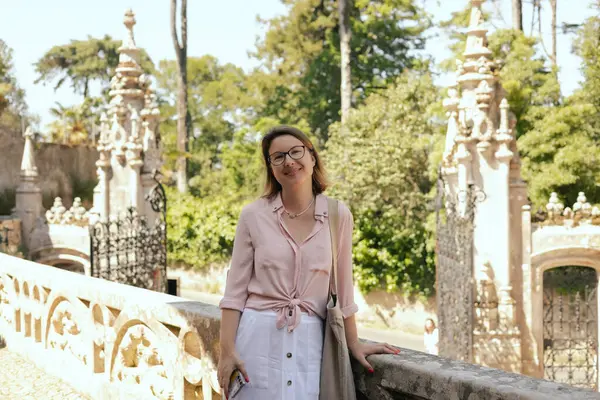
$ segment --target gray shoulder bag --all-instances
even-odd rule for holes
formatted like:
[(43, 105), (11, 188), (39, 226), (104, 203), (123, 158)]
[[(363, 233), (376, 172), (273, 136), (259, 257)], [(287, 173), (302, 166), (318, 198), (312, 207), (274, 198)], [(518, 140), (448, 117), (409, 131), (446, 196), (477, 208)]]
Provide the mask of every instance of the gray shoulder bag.
[(339, 217), (337, 200), (328, 198), (329, 223), (331, 240), (332, 260), (332, 265), (330, 277), (330, 290), (327, 308), (322, 359), (319, 400), (355, 400), (356, 396), (353, 375), (351, 367), (350, 356), (346, 341), (343, 316), (337, 300), (337, 258)]

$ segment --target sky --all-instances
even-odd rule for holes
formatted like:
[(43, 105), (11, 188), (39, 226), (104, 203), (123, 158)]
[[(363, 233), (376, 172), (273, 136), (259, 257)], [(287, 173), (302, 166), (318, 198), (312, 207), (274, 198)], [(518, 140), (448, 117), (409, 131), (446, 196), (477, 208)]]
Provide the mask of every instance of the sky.
[[(32, 113), (41, 117), (40, 131), (45, 131), (45, 127), (51, 120), (48, 110), (58, 102), (66, 106), (82, 102), (82, 96), (73, 94), (67, 85), (55, 92), (52, 85), (35, 84), (36, 75), (33, 64), (54, 45), (65, 44), (74, 39), (83, 40), (88, 36), (101, 37), (107, 34), (117, 39), (124, 38), (126, 33), (122, 17), (127, 8), (132, 8), (136, 15), (135, 37), (138, 47), (144, 47), (155, 63), (163, 59), (174, 59), (175, 55), (170, 32), (170, 0), (105, 0), (101, 1), (79, 0), (0, 0), (0, 36), (14, 51), (15, 74), (18, 82), (26, 91), (26, 100)], [(230, 62), (248, 70), (257, 64), (247, 55), (254, 47), (256, 38), (264, 33), (264, 29), (255, 17), (270, 18), (285, 13), (286, 9), (279, 0), (194, 0), (188, 2), (188, 57), (211, 54), (224, 63)], [(558, 54), (562, 91), (567, 95), (576, 89), (581, 78), (579, 70), (580, 60), (570, 52), (573, 35), (559, 35)], [(558, 0), (558, 22), (581, 22), (592, 13), (588, 0)], [(417, 0), (438, 20), (449, 18), (451, 12), (460, 10), (468, 0)], [(490, 29), (509, 27), (511, 15), (510, 0), (488, 0), (484, 6), (492, 12), (496, 3), (506, 22), (497, 18), (490, 22)], [(425, 52), (433, 55), (436, 60), (443, 60), (450, 55), (446, 38), (441, 36), (429, 41)], [(543, 34), (547, 47), (550, 48), (550, 12), (544, 12), (542, 16)], [(524, 4), (524, 30), (529, 33), (531, 16), (530, 5)], [(453, 77), (445, 75), (437, 77), (436, 84), (448, 85)]]

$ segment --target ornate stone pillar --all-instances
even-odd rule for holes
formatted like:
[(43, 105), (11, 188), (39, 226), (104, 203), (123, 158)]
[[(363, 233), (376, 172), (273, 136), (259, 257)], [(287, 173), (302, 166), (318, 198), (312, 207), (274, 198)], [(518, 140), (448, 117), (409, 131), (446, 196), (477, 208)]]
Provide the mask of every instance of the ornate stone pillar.
[(21, 166), (20, 178), (20, 182), (16, 192), (16, 202), (15, 213), (21, 221), (22, 235), (24, 245), (29, 249), (31, 234), (36, 224), (36, 220), (43, 215), (42, 193), (39, 184), (39, 177), (37, 168), (35, 163), (34, 146), (33, 140), (34, 134), (29, 126), (24, 133), (25, 143)]
[(496, 262), (502, 267), (497, 269), (497, 283), (499, 287), (499, 305), (500, 321), (507, 329), (511, 330), (516, 327), (515, 310), (515, 301), (513, 296), (510, 275), (510, 205), (509, 201), (510, 197), (509, 184), (510, 163), (514, 155), (508, 146), (513, 139), (508, 126), (508, 102), (504, 98), (500, 105), (500, 126), (496, 133), (495, 138), (498, 144), (498, 149), (494, 154), (498, 164), (498, 171), (499, 177), (498, 181), (496, 205), (500, 216), (495, 222), (497, 223), (498, 234), (494, 239), (499, 250), (496, 256)]
[(96, 162), (98, 181), (98, 185), (94, 188), (93, 207), (90, 211), (90, 214), (95, 216), (103, 221), (107, 221), (110, 214), (110, 200), (109, 185), (110, 163), (110, 155), (109, 140), (110, 134), (107, 115), (104, 112), (101, 117), (100, 137), (98, 143), (97, 149), (99, 153), (99, 158)]
[(131, 206), (135, 207), (138, 211), (142, 210), (142, 190), (140, 173), (143, 163), (141, 156), (142, 146), (139, 142), (138, 125), (139, 116), (135, 108), (132, 107), (130, 121), (131, 119), (131, 134), (127, 146), (127, 153), (126, 157), (128, 163), (131, 168), (130, 187), (130, 198)]
[[(471, 11), (463, 60), (457, 60), (457, 79), (459, 95), (452, 86), (444, 103), (449, 117), (442, 172), (449, 177), (451, 171), (456, 171), (457, 181), (445, 195), (462, 199), (459, 205), (462, 215), (473, 215), (473, 281), (478, 284), (473, 289), (475, 295), (474, 302), (475, 325), (473, 329), (473, 355), (475, 360), (482, 364), (515, 372), (521, 372), (521, 340), (519, 320), (520, 293), (514, 293), (513, 283), (521, 290), (520, 268), (522, 263), (520, 206), (516, 206), (517, 202), (526, 202), (526, 195), (520, 175), (516, 142), (509, 121), (509, 110), (505, 92), (498, 80), (499, 63), (492, 59), (492, 53), (487, 44), (487, 31), (481, 6), (484, 0), (471, 0)], [(458, 109), (457, 125), (453, 120)], [(457, 283), (455, 290), (462, 289)]]

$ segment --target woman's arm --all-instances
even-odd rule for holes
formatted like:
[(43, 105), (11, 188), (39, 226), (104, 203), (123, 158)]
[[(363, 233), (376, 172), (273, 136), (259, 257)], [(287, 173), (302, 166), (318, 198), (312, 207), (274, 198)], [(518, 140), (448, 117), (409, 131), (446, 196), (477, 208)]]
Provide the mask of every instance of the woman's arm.
[(235, 339), (240, 320), (241, 312), (237, 310), (229, 309), (222, 309), (221, 317), (220, 338), (220, 349), (222, 355), (228, 355), (235, 352)]
[(366, 357), (373, 354), (398, 354), (400, 350), (386, 343), (364, 343), (359, 341), (356, 322), (354, 314), (344, 320), (345, 335), (349, 352), (371, 373), (375, 372), (372, 366), (367, 360)]
[(383, 353), (397, 354), (399, 350), (387, 344), (368, 344), (360, 342), (358, 336), (355, 314), (358, 310), (358, 306), (354, 303), (354, 290), (352, 268), (352, 242), (353, 220), (350, 210), (340, 202), (339, 213), (341, 222), (339, 231), (340, 235), (339, 240), (337, 272), (338, 270), (338, 300), (344, 319), (345, 335), (348, 347), (353, 356), (370, 372), (373, 372), (373, 368), (366, 359), (367, 355)]
[(249, 379), (243, 363), (240, 359), (235, 348), (235, 340), (240, 320), (241, 313), (244, 309), (248, 293), (248, 285), (252, 275), (254, 259), (254, 249), (249, 230), (244, 218), (246, 213), (244, 208), (237, 226), (231, 265), (228, 273), (224, 296), (219, 305), (222, 310), (221, 316), (220, 339), (220, 354), (218, 368), (218, 380), (227, 398), (228, 394), (229, 379), (234, 370), (238, 368), (248, 383)]

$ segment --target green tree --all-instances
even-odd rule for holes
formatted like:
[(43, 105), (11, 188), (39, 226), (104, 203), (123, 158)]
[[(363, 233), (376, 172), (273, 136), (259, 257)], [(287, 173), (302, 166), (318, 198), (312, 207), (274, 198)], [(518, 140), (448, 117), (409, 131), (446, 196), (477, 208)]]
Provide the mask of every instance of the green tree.
[(540, 55), (540, 44), (538, 39), (526, 36), (523, 32), (512, 29), (505, 29), (494, 32), (489, 39), (489, 47), (493, 54), (494, 59), (503, 60), (499, 73), (500, 81), (506, 92), (506, 96), (511, 110), (517, 118), (516, 133), (517, 138), (527, 133), (532, 129), (535, 122), (547, 114), (549, 110), (558, 105), (561, 100), (560, 87), (557, 78), (556, 69), (548, 65), (549, 61), (544, 57)]
[(534, 124), (533, 129), (519, 139), (518, 144), (523, 160), (523, 174), (528, 183), (528, 190), (535, 209), (543, 207), (548, 201), (551, 192), (557, 192), (566, 205), (571, 206), (576, 200), (578, 191), (584, 191), (591, 200), (600, 198), (600, 191), (597, 185), (600, 180), (600, 131), (598, 123), (598, 109), (592, 104), (566, 101), (566, 104), (554, 108), (545, 117)]
[(98, 98), (86, 98), (82, 103), (67, 107), (57, 102), (55, 107), (50, 109), (50, 114), (56, 119), (48, 125), (50, 138), (52, 142), (74, 145), (89, 143), (93, 132), (92, 127), (97, 121), (98, 117), (97, 102)]
[(438, 92), (428, 75), (411, 72), (402, 74), (392, 86), (380, 94), (372, 94), (363, 105), (349, 114), (346, 136), (341, 136), (339, 123), (332, 125), (325, 160), (334, 180), (332, 193), (349, 204), (355, 220), (354, 249), (353, 257), (358, 284), (364, 290), (383, 288), (391, 291), (399, 289), (408, 294), (431, 295), (435, 277), (433, 255), (433, 249), (427, 245), (430, 234), (426, 228), (426, 220), (430, 213), (428, 197), (433, 185), (428, 172), (429, 161), (435, 143), (439, 137), (440, 127), (433, 125), (438, 99)]
[(523, 157), (523, 173), (529, 184), (529, 193), (534, 206), (538, 208), (546, 204), (551, 192), (557, 192), (566, 205), (572, 205), (576, 200), (578, 191), (584, 191), (591, 201), (600, 198), (600, 145), (600, 49), (600, 17), (596, 15), (587, 19), (578, 32), (574, 47), (576, 54), (581, 57), (584, 80), (580, 88), (562, 104), (553, 108), (534, 123), (533, 129), (519, 139), (518, 144)]
[[(99, 83), (102, 89), (106, 90), (118, 64), (118, 49), (121, 45), (121, 41), (112, 39), (108, 34), (99, 40), (90, 36), (86, 40), (72, 40), (69, 44), (54, 46), (41, 57), (35, 64), (35, 69), (38, 76), (34, 83), (53, 84), (55, 91), (68, 82), (74, 93), (81, 94), (86, 98), (90, 96), (90, 85), (94, 82)], [(141, 66), (147, 72), (152, 73), (154, 69), (152, 62), (145, 51), (141, 52)]]
[(13, 51), (4, 41), (0, 39), (0, 116), (6, 110), (12, 111), (12, 113), (20, 114), (25, 111), (26, 107), (24, 99), (24, 91), (19, 86), (14, 75), (13, 55)]
[[(261, 67), (253, 76), (254, 83), (261, 92), (264, 104), (260, 111), (262, 115), (271, 116), (286, 123), (295, 124), (303, 120), (308, 122), (312, 131), (316, 132), (322, 141), (327, 140), (327, 129), (330, 124), (340, 120), (340, 84), (341, 86), (339, 20), (336, 1), (332, 0), (281, 0), (288, 8), (288, 14), (262, 22), (268, 27), (265, 37), (258, 41), (254, 57), (261, 63)], [(361, 104), (371, 93), (383, 89), (403, 71), (414, 66), (417, 61), (411, 50), (423, 48), (425, 40), (423, 32), (429, 25), (429, 20), (423, 10), (412, 0), (354, 0), (349, 11), (349, 21), (352, 34), (350, 45), (352, 51), (351, 62), (351, 76), (353, 100), (355, 105)]]
[[(243, 70), (231, 64), (220, 64), (214, 56), (201, 56), (187, 58), (188, 99), (190, 116), (193, 130), (187, 155), (189, 166), (191, 190), (200, 195), (210, 188), (200, 183), (220, 165), (219, 149), (225, 144), (231, 141), (236, 127), (243, 125), (256, 102), (246, 89), (246, 76)], [(161, 127), (161, 134), (164, 142), (168, 168), (174, 171), (175, 161), (179, 153), (176, 147), (177, 129), (176, 125), (177, 79), (177, 65), (175, 61), (164, 60), (159, 63), (157, 74), (158, 92), (162, 100), (161, 111), (162, 122)]]

